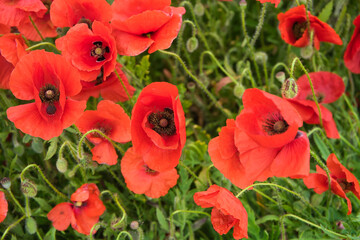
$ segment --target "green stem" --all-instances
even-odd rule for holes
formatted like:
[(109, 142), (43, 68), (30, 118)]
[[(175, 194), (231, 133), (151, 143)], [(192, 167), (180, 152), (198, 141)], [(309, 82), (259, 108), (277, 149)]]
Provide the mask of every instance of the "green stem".
[(309, 81), (309, 85), (310, 85), (312, 91), (313, 99), (316, 105), (318, 110), (320, 126), (323, 127), (322, 116), (320, 106), (317, 99), (313, 85), (312, 81), (309, 75), (309, 74), (302, 63), (298, 57), (295, 57), (292, 62), (292, 64), (290, 73), (291, 77), (295, 79), (294, 75), (293, 75), (295, 67), (297, 61), (303, 71), (306, 75)]
[(62, 52), (58, 49), (57, 48), (55, 45), (49, 42), (41, 42), (39, 43), (34, 45), (27, 48), (26, 50), (28, 51), (41, 46), (45, 46), (48, 45), (55, 49), (57, 51), (59, 52), (57, 53), (61, 53)]
[(255, 188), (253, 188), (254, 191), (267, 199), (275, 204), (278, 204), (278, 202), (274, 200), (270, 197), (264, 193), (259, 190)]
[(206, 174), (207, 176), (207, 180), (210, 187), (212, 184), (212, 182), (210, 176), (210, 169), (215, 166), (212, 164), (207, 168)]
[(130, 233), (126, 231), (121, 231), (118, 235), (116, 239), (116, 240), (120, 240), (121, 235), (125, 234), (126, 235), (128, 236), (130, 240), (134, 240), (133, 239)]
[(181, 166), (187, 171), (196, 179), (203, 185), (206, 186), (206, 185), (196, 174), (181, 161), (179, 161), (179, 165)]
[(256, 28), (256, 30), (250, 43), (250, 44), (252, 47), (256, 44), (255, 43), (261, 32), (262, 27), (263, 27), (265, 15), (266, 13), (266, 9), (268, 4), (265, 2), (262, 7), (261, 13), (258, 24)]
[(170, 52), (162, 50), (158, 50), (159, 52), (175, 57), (181, 64), (186, 72), (198, 85), (207, 95), (209, 98), (218, 109), (228, 118), (232, 118), (231, 114), (225, 111), (222, 107), (217, 101), (215, 97), (208, 91), (202, 82), (198, 79), (190, 72), (181, 58), (177, 54)]
[[(282, 228), (285, 232), (285, 230), (283, 226), (283, 222), (286, 216), (287, 217), (291, 217), (301, 221), (311, 226), (322, 230), (323, 231), (327, 232), (336, 236), (337, 236), (342, 239), (348, 239), (348, 237), (344, 235), (334, 232), (316, 224), (311, 222), (307, 220), (292, 214), (285, 214), (280, 217), (280, 223), (282, 227)], [(286, 239), (284, 234), (282, 238), (284, 240)]]
[(58, 153), (59, 159), (63, 158), (63, 152), (66, 146), (69, 148), (71, 154), (74, 159), (77, 159), (75, 151), (75, 149), (72, 145), (70, 141), (66, 140), (61, 146), (59, 150), (59, 155)]
[(26, 195), (25, 197), (25, 213), (26, 217), (31, 217), (31, 210), (29, 204), (29, 199)]
[(247, 62), (248, 64), (247, 68), (244, 69), (241, 74), (239, 82), (241, 83), (239, 84), (242, 84), (242, 80), (245, 75), (246, 72), (248, 72), (250, 81), (253, 88), (256, 88), (257, 86), (252, 74), (251, 70), (250, 69), (250, 64), (251, 63)]
[(7, 190), (7, 191), (11, 197), (12, 199), (18, 207), (22, 212), (24, 214), (25, 214), (25, 210), (24, 209), (14, 196), (10, 188), (8, 189)]
[(340, 134), (340, 139), (354, 151), (358, 153), (360, 153), (360, 150), (356, 148), (347, 140), (341, 135)]
[(173, 216), (178, 213), (191, 213), (202, 214), (208, 216), (210, 219), (211, 217), (211, 215), (205, 212), (189, 210), (177, 210), (173, 212), (170, 215), (169, 221), (170, 223), (170, 237), (174, 237), (174, 231), (173, 220)]
[(115, 195), (111, 192), (108, 190), (104, 190), (106, 191), (102, 191), (100, 195), (102, 195), (106, 193), (108, 193), (112, 198), (115, 202), (117, 206), (118, 206), (122, 213), (122, 217), (119, 222), (114, 225), (113, 227), (115, 227), (115, 228), (119, 226), (125, 219), (127, 215), (125, 209), (123, 208), (118, 200), (117, 195)]
[(132, 97), (130, 95), (122, 79), (116, 69), (115, 67), (114, 71), (117, 76), (117, 77), (119, 80), (121, 84), (124, 89), (129, 100), (131, 100)]
[(270, 86), (268, 80), (267, 66), (266, 61), (267, 60), (263, 59), (263, 68), (265, 79), (265, 83), (267, 90), (268, 92), (270, 88)]
[(13, 223), (9, 226), (7, 228), (4, 232), (0, 240), (4, 240), (6, 236), (9, 231), (23, 220), (27, 217), (25, 215), (23, 216), (15, 222)]
[(285, 63), (280, 62), (275, 65), (274, 66), (272, 69), (270, 79), (270, 85), (271, 87), (274, 83), (274, 80), (275, 72), (277, 69), (278, 68), (281, 66), (285, 69), (288, 74), (290, 74), (290, 73), (289, 69)]
[(38, 34), (42, 40), (43, 41), (45, 41), (44, 38), (37, 27), (31, 16), (29, 16), (29, 18), (33, 26)]
[(90, 231), (89, 238), (91, 240), (93, 240), (93, 234), (95, 233), (93, 233), (96, 227), (98, 226), (102, 226), (102, 223), (98, 222), (95, 224), (94, 224)]
[(24, 177), (24, 175), (27, 170), (33, 167), (37, 169), (43, 179), (49, 186), (51, 188), (61, 197), (67, 199), (67, 197), (62, 193), (55, 188), (45, 176), (39, 166), (35, 164), (31, 164), (29, 165), (23, 169), (20, 175), (20, 178), (23, 183)]
[(246, 43), (250, 43), (249, 36), (246, 29), (245, 20), (245, 9), (247, 8), (240, 6), (241, 12), (241, 23), (242, 29), (246, 42)]
[(43, 239), (40, 234), (38, 230), (36, 230), (36, 233), (39, 239), (42, 240), (43, 240)]

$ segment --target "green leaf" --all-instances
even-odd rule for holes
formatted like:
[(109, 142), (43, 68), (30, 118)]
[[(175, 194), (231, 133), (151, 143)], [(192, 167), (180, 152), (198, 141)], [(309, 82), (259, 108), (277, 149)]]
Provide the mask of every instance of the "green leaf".
[(323, 141), (318, 135), (319, 134), (314, 133), (314, 139), (315, 143), (318, 148), (320, 152), (321, 157), (325, 160), (327, 159), (330, 154), (329, 150), (327, 149), (326, 145)]
[(44, 237), (44, 240), (56, 240), (56, 229), (52, 227), (46, 234)]
[(53, 208), (47, 203), (49, 202), (41, 198), (33, 198), (39, 205), (41, 209), (42, 209), (46, 212), (48, 212)]
[(58, 138), (56, 137), (57, 138), (53, 138), (49, 141), (50, 145), (46, 154), (45, 160), (49, 160), (50, 158), (54, 156), (57, 150), (57, 148)]
[(318, 17), (321, 21), (326, 22), (329, 18), (332, 12), (333, 6), (333, 1), (330, 1), (323, 9), (320, 13)]
[(260, 224), (264, 223), (268, 221), (279, 221), (279, 217), (275, 215), (267, 215), (255, 221), (255, 223), (259, 225)]
[(156, 215), (159, 222), (160, 223), (160, 227), (164, 230), (168, 232), (169, 230), (169, 226), (167, 221), (162, 211), (158, 208), (156, 208)]
[(43, 141), (38, 138), (34, 138), (31, 145), (32, 148), (35, 152), (40, 154), (41, 153), (44, 151)]
[(29, 234), (33, 234), (36, 233), (37, 229), (37, 225), (35, 220), (31, 217), (27, 218), (26, 219), (26, 223), (25, 227), (27, 231)]

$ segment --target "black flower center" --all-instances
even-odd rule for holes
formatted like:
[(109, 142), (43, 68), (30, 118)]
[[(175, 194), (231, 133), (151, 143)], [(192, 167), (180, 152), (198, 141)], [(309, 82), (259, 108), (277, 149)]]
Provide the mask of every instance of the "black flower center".
[(160, 173), (156, 171), (151, 169), (146, 165), (144, 165), (145, 171), (146, 173), (150, 175), (155, 176), (159, 174)]
[(93, 46), (90, 52), (91, 56), (97, 59), (96, 62), (101, 62), (105, 60), (105, 53), (109, 53), (110, 51), (109, 47), (107, 46), (105, 47), (101, 41), (95, 41), (97, 42), (93, 42)]
[(300, 39), (303, 35), (307, 27), (307, 23), (306, 21), (304, 22), (295, 22), (292, 28), (293, 33), (296, 40)]
[(84, 17), (83, 17), (77, 22), (79, 23), (83, 23), (87, 24), (89, 29), (92, 29), (92, 21)]
[(344, 192), (348, 192), (352, 190), (351, 189), (353, 188), (354, 183), (349, 182), (348, 183), (346, 179), (338, 179), (336, 180), (340, 183), (339, 184), (344, 191)]
[(263, 122), (263, 124), (262, 126), (264, 131), (267, 132), (270, 136), (283, 133), (287, 130), (289, 126), (280, 113), (270, 113)]
[(55, 114), (57, 109), (56, 108), (54, 104), (55, 102), (59, 101), (60, 94), (59, 90), (53, 85), (51, 84), (47, 84), (39, 90), (39, 97), (43, 103), (47, 103), (46, 112), (47, 114), (51, 115)]
[(148, 117), (148, 122), (153, 126), (152, 129), (160, 135), (163, 136), (171, 136), (175, 134), (176, 132), (176, 128), (174, 120), (174, 114), (173, 110), (169, 108), (165, 108), (164, 111), (155, 113), (151, 113)]

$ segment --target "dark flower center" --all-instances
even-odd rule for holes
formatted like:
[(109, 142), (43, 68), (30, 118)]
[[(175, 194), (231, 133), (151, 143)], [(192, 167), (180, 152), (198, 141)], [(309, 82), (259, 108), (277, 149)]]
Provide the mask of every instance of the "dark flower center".
[[(100, 123), (96, 124), (96, 125), (94, 129), (96, 129), (100, 131), (106, 135), (108, 135), (110, 133), (111, 129), (110, 127), (101, 126), (101, 124)], [(94, 132), (92, 135), (93, 138), (103, 138), (102, 135), (98, 134), (100, 133)]]
[(160, 173), (156, 171), (151, 169), (146, 165), (144, 165), (145, 171), (146, 173), (152, 176), (155, 176), (159, 174)]
[(59, 90), (53, 85), (51, 84), (47, 84), (39, 90), (39, 97), (43, 103), (48, 103), (48, 105), (46, 108), (46, 113), (50, 115), (51, 115), (55, 114), (57, 109), (56, 108), (54, 104), (54, 102), (60, 101), (59, 100), (60, 94)]
[(101, 62), (105, 60), (105, 53), (109, 53), (110, 51), (109, 47), (107, 46), (105, 47), (101, 41), (95, 41), (97, 42), (93, 42), (93, 46), (90, 52), (91, 56), (97, 59), (96, 62)]
[(160, 135), (163, 136), (171, 136), (175, 134), (176, 132), (176, 128), (174, 120), (174, 114), (173, 110), (169, 108), (165, 108), (164, 111), (155, 113), (151, 113), (148, 117), (148, 122), (152, 125), (153, 125), (152, 129)]
[(303, 35), (307, 27), (307, 23), (306, 21), (304, 22), (295, 22), (292, 28), (293, 33), (296, 40), (300, 39)]
[(272, 136), (273, 135), (280, 134), (284, 132), (288, 129), (289, 125), (288, 124), (284, 119), (280, 113), (272, 113), (268, 115), (264, 121), (262, 126), (264, 131), (268, 133), (268, 135)]
[(352, 190), (350, 189), (352, 189), (354, 184), (349, 182), (348, 183), (346, 179), (338, 179), (336, 180), (340, 183), (339, 184), (344, 191), (344, 192), (348, 192)]
[(92, 29), (92, 21), (84, 17), (83, 17), (77, 22), (79, 23), (83, 23), (87, 24), (89, 29)]
[(100, 73), (97, 77), (95, 81), (95, 86), (99, 85), (104, 82), (103, 79), (104, 69), (102, 65)]
[[(324, 94), (320, 93), (317, 93), (315, 94), (317, 99), (318, 103), (322, 103), (325, 97)], [(312, 100), (314, 99), (312, 94), (309, 94), (306, 98), (306, 100)]]

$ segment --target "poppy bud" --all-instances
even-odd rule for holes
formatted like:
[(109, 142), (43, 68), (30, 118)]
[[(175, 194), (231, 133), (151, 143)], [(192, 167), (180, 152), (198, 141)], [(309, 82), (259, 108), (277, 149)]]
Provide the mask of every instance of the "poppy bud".
[(208, 88), (209, 82), (209, 81), (208, 77), (204, 74), (200, 74), (199, 77), (199, 78), (206, 88), (207, 86)]
[(305, 47), (301, 48), (300, 54), (302, 58), (306, 59), (310, 59), (313, 54), (314, 51), (313, 50), (312, 44), (311, 46), (310, 44)]
[(36, 233), (37, 229), (37, 224), (35, 220), (31, 217), (28, 217), (26, 220), (25, 227), (27, 231), (29, 234), (33, 234)]
[(286, 98), (291, 98), (289, 99), (296, 97), (298, 93), (298, 87), (295, 80), (292, 78), (287, 78), (283, 83), (281, 89), (282, 96)]
[(194, 37), (189, 38), (186, 43), (186, 47), (189, 52), (191, 53), (195, 51), (198, 47), (198, 40), (197, 38), (193, 36)]
[(21, 183), (21, 188), (20, 188), (23, 194), (27, 197), (35, 197), (37, 193), (37, 188), (35, 184), (35, 183), (28, 179), (24, 179)]
[(11, 185), (11, 180), (9, 178), (5, 177), (0, 181), (0, 182), (2, 186), (6, 189), (10, 189)]
[(245, 89), (242, 85), (238, 84), (240, 85), (236, 85), (233, 91), (234, 95), (238, 98), (241, 99), (245, 90)]
[(138, 229), (139, 227), (139, 222), (137, 221), (132, 221), (130, 224), (130, 228), (134, 230)]
[(282, 83), (284, 82), (286, 77), (284, 72), (282, 71), (281, 71), (277, 73), (276, 74), (275, 76), (278, 81)]
[(63, 173), (67, 171), (68, 166), (68, 162), (63, 158), (59, 158), (56, 163), (56, 167), (59, 172)]
[(259, 64), (262, 64), (267, 62), (268, 58), (267, 54), (264, 52), (256, 52), (254, 57), (256, 62)]
[(196, 3), (194, 7), (194, 11), (195, 15), (200, 16), (200, 17), (204, 15), (204, 7), (202, 3), (198, 2), (199, 3)]

